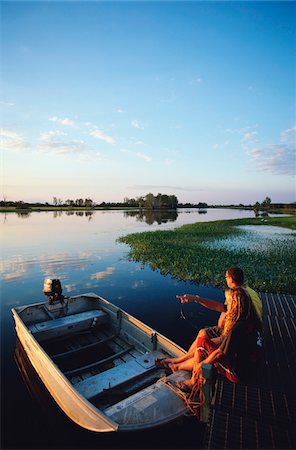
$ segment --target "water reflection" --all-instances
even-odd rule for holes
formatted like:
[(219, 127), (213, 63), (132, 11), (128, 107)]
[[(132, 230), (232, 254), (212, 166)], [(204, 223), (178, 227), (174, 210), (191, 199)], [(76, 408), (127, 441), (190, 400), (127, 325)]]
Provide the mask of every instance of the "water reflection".
[(269, 217), (269, 213), (266, 211), (261, 212), (257, 210), (254, 210), (254, 213), (256, 218), (261, 217)]
[(84, 216), (89, 218), (90, 219), (94, 217), (95, 211), (65, 211), (65, 214), (68, 216), (72, 216), (74, 215), (80, 217), (84, 217)]
[(31, 213), (25, 212), (18, 212), (17, 215), (20, 219), (21, 218), (25, 219), (30, 217), (31, 215)]
[(39, 403), (42, 408), (46, 408), (49, 399), (48, 394), (40, 380), (29, 359), (21, 343), (17, 337), (16, 342), (15, 353), (14, 358), (20, 374), (23, 380), (25, 385), (29, 392), (32, 398)]
[[(4, 216), (0, 266), (0, 278), (4, 284), (9, 284), (16, 290), (16, 283), (25, 281), (29, 284), (31, 290), (32, 279), (42, 279), (46, 276), (61, 279), (70, 292), (76, 289), (76, 286), (94, 288), (105, 279), (111, 281), (117, 285), (130, 278), (129, 269), (134, 270), (133, 265), (126, 262), (122, 257), (128, 252), (128, 247), (122, 244), (115, 243), (119, 236), (140, 231), (163, 229), (170, 229), (189, 223), (228, 218), (252, 217), (254, 211), (210, 209), (206, 214), (197, 209), (184, 209), (177, 211), (141, 211), (137, 210), (81, 211), (64, 211), (9, 214)], [(25, 222), (19, 218), (26, 218)], [(232, 238), (232, 245), (236, 242)]]
[(160, 225), (160, 224), (177, 221), (178, 215), (177, 211), (171, 211), (160, 210), (156, 211), (150, 210), (131, 210), (129, 211), (124, 211), (124, 217), (134, 217), (137, 221), (141, 222), (145, 222), (146, 224), (151, 225), (155, 222)]

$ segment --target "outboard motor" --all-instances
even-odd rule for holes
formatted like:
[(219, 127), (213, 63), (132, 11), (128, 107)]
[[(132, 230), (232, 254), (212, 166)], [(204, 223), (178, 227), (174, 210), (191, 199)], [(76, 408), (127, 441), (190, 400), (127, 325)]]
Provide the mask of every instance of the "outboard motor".
[(49, 304), (52, 305), (53, 303), (58, 301), (62, 303), (64, 301), (64, 297), (62, 294), (62, 289), (61, 284), (59, 279), (52, 279), (46, 278), (44, 281), (43, 293), (47, 296), (49, 300)]

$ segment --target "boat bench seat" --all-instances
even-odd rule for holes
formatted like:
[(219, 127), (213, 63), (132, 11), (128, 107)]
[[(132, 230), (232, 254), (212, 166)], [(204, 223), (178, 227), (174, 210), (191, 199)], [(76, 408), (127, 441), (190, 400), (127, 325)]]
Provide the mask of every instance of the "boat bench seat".
[(155, 369), (155, 358), (167, 356), (159, 351), (154, 351), (147, 354), (142, 355), (134, 359), (129, 361), (86, 379), (78, 382), (75, 385), (75, 389), (86, 398), (90, 399), (100, 394), (106, 390), (115, 388), (124, 383), (134, 380), (138, 377), (154, 369)]
[(157, 382), (114, 404), (104, 410), (104, 414), (110, 419), (119, 425), (119, 431), (130, 429), (129, 425), (133, 424), (143, 429), (154, 426), (160, 426), (177, 418), (188, 412), (188, 406), (182, 397), (174, 390), (170, 388), (170, 385), (176, 386), (176, 383), (190, 378), (190, 372), (179, 370), (168, 376), (162, 382)]
[(38, 341), (42, 341), (59, 337), (63, 336), (77, 332), (83, 331), (95, 326), (108, 322), (108, 314), (100, 310), (90, 310), (79, 313), (71, 315), (58, 318), (53, 320), (49, 320), (41, 322), (28, 326), (28, 328)]

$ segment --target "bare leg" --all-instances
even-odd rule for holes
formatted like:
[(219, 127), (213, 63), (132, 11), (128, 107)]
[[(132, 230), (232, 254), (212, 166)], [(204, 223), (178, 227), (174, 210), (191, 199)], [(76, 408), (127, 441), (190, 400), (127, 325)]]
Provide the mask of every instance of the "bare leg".
[[(189, 360), (187, 367), (189, 368), (182, 367), (181, 368), (182, 364), (180, 364), (178, 370), (185, 370), (192, 371), (195, 365), (196, 364), (202, 361), (202, 360), (206, 358), (203, 356), (196, 350), (194, 354), (194, 357)], [(197, 380), (192, 373), (192, 377), (188, 380), (186, 380), (184, 381), (179, 384), (179, 386), (181, 389), (183, 384), (184, 385), (190, 388), (192, 388), (195, 384)], [(191, 367), (191, 368), (188, 367), (192, 366)], [(177, 385), (178, 387), (178, 382)]]
[(181, 370), (187, 371), (191, 371), (193, 370), (194, 358), (192, 357), (185, 361), (177, 364), (169, 364), (170, 369), (174, 372)]
[(164, 362), (170, 365), (170, 366), (173, 371), (180, 370), (187, 370), (185, 369), (172, 369), (171, 364), (175, 365), (186, 361), (194, 357), (197, 345), (197, 339), (200, 337), (205, 337), (207, 332), (203, 329), (201, 329), (198, 334), (196, 338), (191, 345), (187, 353), (181, 357), (175, 358), (166, 358), (165, 357)]
[(186, 361), (191, 358), (193, 358), (194, 354), (194, 350), (191, 350), (186, 353), (186, 354), (181, 357), (175, 358), (166, 358), (165, 361), (166, 362), (170, 364), (174, 364), (175, 365)]

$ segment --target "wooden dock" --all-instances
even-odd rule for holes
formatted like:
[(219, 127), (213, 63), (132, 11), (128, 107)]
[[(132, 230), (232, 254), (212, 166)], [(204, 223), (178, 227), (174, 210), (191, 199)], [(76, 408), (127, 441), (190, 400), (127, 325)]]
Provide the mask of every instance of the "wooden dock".
[(296, 295), (260, 293), (263, 305), (263, 319), (264, 353), (263, 359), (259, 367), (256, 379), (248, 385), (236, 385), (218, 377), (215, 385), (209, 420), (206, 427), (203, 448), (208, 449), (296, 449)]

